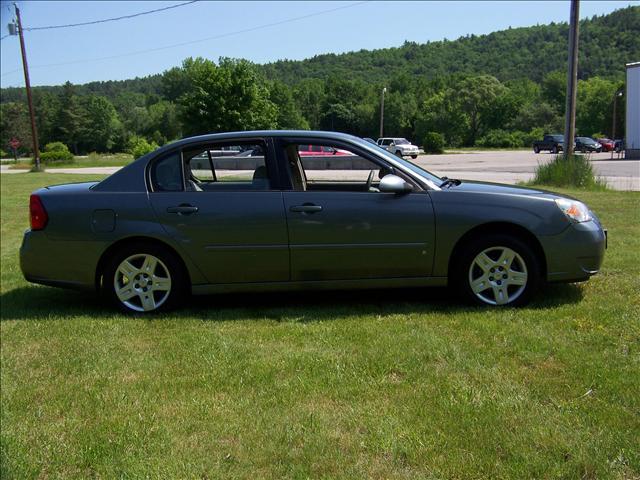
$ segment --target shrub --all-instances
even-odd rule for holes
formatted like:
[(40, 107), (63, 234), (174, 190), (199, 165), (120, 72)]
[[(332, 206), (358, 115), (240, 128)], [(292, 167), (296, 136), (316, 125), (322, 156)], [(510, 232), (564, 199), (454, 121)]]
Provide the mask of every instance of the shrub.
[(4, 150), (0, 149), (0, 158), (7, 158), (9, 155)]
[(61, 142), (53, 142), (45, 145), (44, 151), (40, 155), (40, 160), (44, 163), (69, 162), (73, 160), (74, 156), (73, 155), (65, 144)]
[(607, 186), (605, 181), (599, 178), (595, 177), (592, 166), (588, 158), (582, 155), (574, 155), (566, 159), (561, 155), (557, 155), (554, 160), (546, 164), (539, 164), (535, 172), (535, 178), (529, 183), (533, 184), (546, 185), (560, 187), (573, 187), (597, 190), (606, 190)]
[(525, 133), (520, 131), (510, 132), (500, 129), (494, 129), (496, 130), (491, 130), (477, 141), (477, 146), (488, 148), (518, 148), (522, 146), (524, 141)]
[(437, 132), (430, 131), (426, 133), (426, 134), (423, 140), (423, 150), (427, 153), (437, 153), (435, 154), (443, 153), (444, 150), (445, 140), (443, 135)]
[(533, 142), (537, 140), (541, 140), (543, 138), (545, 131), (542, 127), (535, 127), (528, 133), (523, 132), (523, 136), (522, 140), (523, 142), (522, 147), (532, 147)]
[(145, 138), (142, 137), (132, 136), (128, 142), (127, 148), (127, 152), (133, 155), (134, 159), (138, 158), (158, 148), (158, 145), (154, 142), (149, 143)]

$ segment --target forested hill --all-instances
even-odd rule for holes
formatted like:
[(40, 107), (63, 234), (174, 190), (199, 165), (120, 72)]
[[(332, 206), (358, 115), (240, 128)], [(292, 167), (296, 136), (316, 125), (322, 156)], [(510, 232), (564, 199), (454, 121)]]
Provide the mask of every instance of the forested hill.
[[(262, 66), (268, 78), (277, 79), (292, 84), (304, 78), (326, 78), (333, 74), (373, 82), (386, 80), (402, 72), (433, 78), (457, 73), (468, 74), (489, 74), (503, 81), (525, 77), (538, 83), (550, 72), (564, 69), (567, 61), (567, 43), (569, 27), (567, 23), (552, 24), (510, 29), (479, 36), (469, 35), (453, 41), (446, 40), (421, 44), (406, 42), (402, 47), (360, 51), (342, 54), (325, 54), (301, 61), (282, 60)], [(597, 16), (580, 22), (579, 79), (585, 79), (594, 76), (619, 77), (623, 74), (625, 63), (640, 60), (640, 7), (628, 7), (603, 16)]]

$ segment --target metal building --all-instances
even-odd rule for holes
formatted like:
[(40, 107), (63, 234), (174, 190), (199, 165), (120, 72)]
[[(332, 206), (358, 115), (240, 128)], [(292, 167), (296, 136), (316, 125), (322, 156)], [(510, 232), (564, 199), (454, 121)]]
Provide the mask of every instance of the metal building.
[(640, 62), (626, 64), (626, 117), (625, 158), (630, 159), (640, 159)]

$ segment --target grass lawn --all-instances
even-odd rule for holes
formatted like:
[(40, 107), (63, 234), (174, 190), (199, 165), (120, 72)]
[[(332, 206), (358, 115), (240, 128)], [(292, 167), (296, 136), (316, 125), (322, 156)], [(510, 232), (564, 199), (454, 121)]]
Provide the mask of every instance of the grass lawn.
[(29, 285), (21, 278), (17, 258), (22, 232), (27, 225), (28, 193), (38, 186), (97, 177), (51, 174), (26, 174), (1, 176), (1, 304), (1, 478), (9, 478), (529, 478), (639, 478), (640, 469), (640, 193), (567, 191), (591, 205), (609, 229), (610, 241), (602, 273), (585, 284), (548, 286), (528, 308), (495, 310), (462, 306), (441, 290), (222, 296), (193, 299), (187, 309), (149, 319), (129, 318), (116, 313), (91, 295)]
[[(114, 154), (91, 154), (87, 156), (78, 156), (69, 162), (56, 162), (44, 165), (44, 169), (65, 168), (105, 167), (125, 166), (133, 161), (132, 155), (125, 153), (118, 153)], [(20, 158), (17, 163), (11, 163), (9, 169), (31, 169), (33, 165), (31, 158)]]

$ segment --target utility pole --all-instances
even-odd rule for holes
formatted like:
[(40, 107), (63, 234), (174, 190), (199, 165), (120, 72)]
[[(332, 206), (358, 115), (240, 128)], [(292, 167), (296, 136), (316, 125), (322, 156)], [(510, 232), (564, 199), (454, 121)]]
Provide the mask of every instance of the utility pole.
[(564, 147), (564, 155), (565, 159), (573, 155), (573, 146), (575, 135), (576, 98), (577, 90), (578, 45), (579, 33), (579, 0), (571, 0), (570, 21), (568, 64), (567, 87), (565, 116)]
[(30, 118), (32, 138), (32, 145), (34, 157), (34, 171), (40, 171), (40, 155), (38, 143), (38, 137), (32, 98), (26, 51), (23, 34), (23, 30), (21, 22), (20, 11), (16, 3), (14, 3), (17, 24), (17, 28), (20, 41), (25, 83)]
[(384, 113), (384, 100), (387, 89), (385, 86), (382, 90), (381, 99), (381, 103), (380, 124), (380, 129), (379, 138), (382, 138), (383, 136)]

